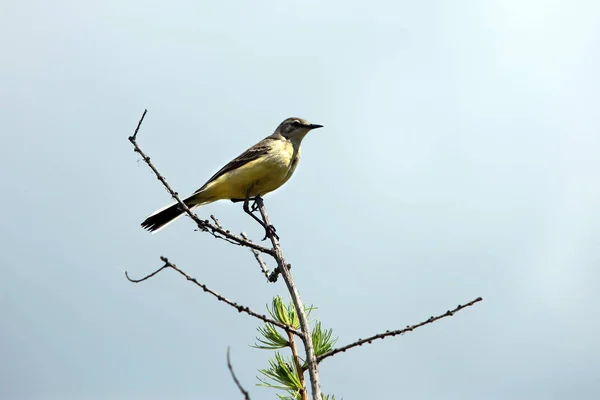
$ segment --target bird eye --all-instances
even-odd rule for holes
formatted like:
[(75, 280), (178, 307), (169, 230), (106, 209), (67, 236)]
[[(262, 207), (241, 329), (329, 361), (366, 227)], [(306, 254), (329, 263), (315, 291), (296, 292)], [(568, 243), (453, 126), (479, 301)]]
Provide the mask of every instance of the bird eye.
[(293, 120), (292, 123), (295, 126), (302, 126), (303, 124), (298, 120)]

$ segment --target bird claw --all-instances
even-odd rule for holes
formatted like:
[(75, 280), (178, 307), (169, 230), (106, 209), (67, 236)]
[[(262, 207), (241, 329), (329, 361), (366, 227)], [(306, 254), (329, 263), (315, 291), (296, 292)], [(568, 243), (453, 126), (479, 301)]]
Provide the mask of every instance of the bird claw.
[(271, 236), (277, 238), (275, 239), (279, 240), (279, 236), (277, 235), (275, 227), (272, 225), (268, 225), (265, 229), (265, 235), (262, 241), (266, 240), (267, 238)]

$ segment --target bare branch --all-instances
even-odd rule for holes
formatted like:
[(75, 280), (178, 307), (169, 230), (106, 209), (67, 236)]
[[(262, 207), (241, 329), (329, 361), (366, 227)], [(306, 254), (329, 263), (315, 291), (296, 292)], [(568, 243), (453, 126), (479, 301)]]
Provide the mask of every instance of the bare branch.
[(371, 344), (373, 340), (382, 339), (391, 336), (403, 335), (403, 334), (414, 330), (425, 325), (427, 325), (444, 318), (452, 316), (457, 312), (483, 300), (481, 297), (479, 297), (463, 305), (459, 305), (454, 309), (434, 317), (433, 316), (426, 320), (411, 326), (407, 326), (406, 328), (392, 331), (387, 331), (364, 339), (360, 339), (357, 341), (342, 347), (330, 351), (318, 357), (318, 362), (320, 362), (327, 358), (355, 347), (365, 344)]
[(128, 280), (133, 283), (139, 283), (151, 278), (163, 270), (171, 267), (168, 265), (163, 265), (163, 266), (150, 274), (145, 276), (142, 278), (138, 279), (134, 279), (130, 278), (127, 271), (125, 271), (125, 275)]
[(170, 186), (151, 161), (150, 157), (143, 152), (137, 143), (137, 135), (146, 113), (145, 109), (139, 121), (133, 136), (129, 136), (129, 141), (134, 145), (134, 151), (140, 154), (145, 163), (151, 168), (157, 178), (163, 185), (172, 197), (178, 203), (180, 207), (197, 225), (200, 230), (208, 232), (217, 238), (223, 239), (233, 244), (253, 249), (266, 254), (273, 255), (274, 251), (233, 234), (229, 231), (217, 225), (211, 223), (207, 220), (202, 220), (194, 213), (190, 209), (181, 199), (178, 195)]
[[(318, 370), (318, 362), (314, 350), (310, 328), (303, 304), (290, 272), (289, 267), (284, 258), (283, 253), (278, 238), (273, 229), (267, 229), (267, 234), (273, 246), (274, 253), (273, 257), (276, 259), (278, 266), (277, 268), (281, 274), (285, 282), (295, 307), (299, 319), (301, 330), (303, 334), (301, 337), (303, 341), (311, 385), (311, 389), (313, 400), (321, 400), (322, 398)], [(261, 197), (257, 197), (254, 202), (261, 214), (263, 220), (267, 227), (272, 227), (269, 217), (264, 206), (264, 203)]]
[(143, 121), (147, 112), (147, 109), (144, 109), (144, 111), (140, 119), (132, 137), (134, 141), (135, 140), (136, 140), (137, 135)]
[(142, 282), (154, 276), (165, 269), (170, 268), (176, 271), (187, 279), (187, 280), (192, 282), (214, 297), (238, 310), (238, 312), (242, 312), (268, 323), (275, 325), (289, 333), (294, 334), (302, 338), (304, 335), (299, 331), (290, 326), (283, 324), (256, 312), (252, 311), (249, 307), (241, 305), (226, 298), (195, 279), (180, 269), (174, 264), (169, 261), (166, 257), (162, 256), (160, 258), (164, 265), (160, 268), (152, 273), (140, 279), (131, 279), (126, 272), (127, 279), (131, 282), (136, 283)]
[(237, 378), (231, 364), (230, 355), (230, 347), (228, 347), (227, 350), (227, 365), (231, 375), (236, 385), (240, 391), (244, 396), (244, 400), (250, 400), (249, 392), (245, 390)]
[[(261, 259), (260, 252), (254, 249), (250, 249), (259, 265), (263, 273), (269, 282), (276, 282), (279, 273), (277, 268), (272, 272), (268, 269), (266, 263)], [(246, 232), (241, 232), (240, 236), (245, 239), (251, 241), (245, 233)]]

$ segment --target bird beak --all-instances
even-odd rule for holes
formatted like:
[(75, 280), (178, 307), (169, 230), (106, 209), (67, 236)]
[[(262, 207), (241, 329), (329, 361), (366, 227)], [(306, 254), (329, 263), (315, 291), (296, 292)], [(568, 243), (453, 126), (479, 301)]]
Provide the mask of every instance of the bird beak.
[(323, 125), (313, 124), (311, 124), (307, 127), (311, 130), (323, 127)]

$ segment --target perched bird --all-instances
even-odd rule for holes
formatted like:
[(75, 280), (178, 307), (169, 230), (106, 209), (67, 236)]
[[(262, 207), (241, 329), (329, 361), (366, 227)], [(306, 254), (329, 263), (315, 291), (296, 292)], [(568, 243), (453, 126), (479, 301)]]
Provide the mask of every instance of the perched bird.
[[(223, 167), (215, 174), (201, 187), (182, 201), (191, 209), (219, 200), (228, 199), (234, 202), (244, 201), (244, 210), (268, 230), (264, 223), (251, 213), (248, 207), (248, 200), (261, 197), (270, 192), (277, 189), (290, 179), (296, 168), (300, 157), (300, 149), (302, 140), (309, 131), (323, 126), (312, 123), (300, 118), (286, 118), (277, 128), (273, 134), (267, 137), (248, 149)], [(141, 226), (151, 232), (155, 232), (165, 227), (183, 214), (178, 203), (174, 203), (155, 211), (142, 222)]]

